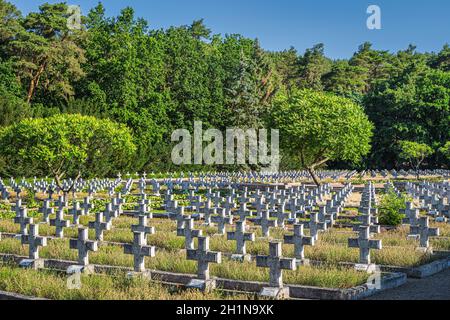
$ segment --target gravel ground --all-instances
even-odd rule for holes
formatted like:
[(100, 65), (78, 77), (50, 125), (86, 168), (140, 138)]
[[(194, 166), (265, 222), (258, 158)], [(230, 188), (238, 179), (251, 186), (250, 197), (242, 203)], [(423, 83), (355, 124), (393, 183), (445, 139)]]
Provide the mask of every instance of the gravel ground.
[(407, 283), (400, 287), (382, 292), (366, 299), (367, 300), (450, 300), (450, 268), (445, 271), (437, 274), (431, 277), (422, 279), (408, 279)]

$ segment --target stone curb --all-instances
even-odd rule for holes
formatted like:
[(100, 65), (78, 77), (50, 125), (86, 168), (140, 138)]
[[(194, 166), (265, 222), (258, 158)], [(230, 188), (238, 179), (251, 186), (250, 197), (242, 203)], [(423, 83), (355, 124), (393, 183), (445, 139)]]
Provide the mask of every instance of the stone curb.
[[(344, 289), (322, 288), (309, 286), (295, 285), (286, 285), (290, 290), (290, 298), (322, 300), (356, 300), (370, 296), (381, 291), (397, 287), (403, 285), (407, 280), (406, 274), (402, 273), (391, 273), (389, 274), (384, 274), (381, 280), (381, 288), (377, 289), (371, 289), (366, 284), (348, 289)], [(267, 283), (251, 281), (246, 281), (216, 278), (217, 286), (222, 289), (232, 291), (238, 291), (257, 294), (265, 287), (267, 287)], [(196, 275), (150, 270), (151, 280), (160, 281), (168, 284), (181, 285), (186, 286)], [(49, 269), (65, 270), (71, 265), (77, 264), (76, 262), (59, 260), (44, 259), (45, 267)], [(132, 270), (131, 268), (102, 265), (94, 265), (95, 272), (103, 272), (110, 273), (116, 271), (127, 272)], [(26, 258), (21, 256), (6, 254), (0, 254), (0, 260), (17, 263), (21, 260)]]

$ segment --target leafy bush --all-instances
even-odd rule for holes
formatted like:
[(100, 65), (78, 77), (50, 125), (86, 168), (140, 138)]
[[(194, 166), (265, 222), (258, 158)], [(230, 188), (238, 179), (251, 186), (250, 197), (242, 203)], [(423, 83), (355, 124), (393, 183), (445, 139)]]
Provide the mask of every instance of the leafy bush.
[(382, 197), (380, 203), (378, 207), (379, 211), (379, 216), (380, 224), (390, 226), (397, 226), (401, 225), (403, 219), (406, 216), (399, 211), (406, 209), (406, 201), (408, 201), (407, 197), (403, 195), (399, 196), (395, 193), (393, 191), (389, 191)]

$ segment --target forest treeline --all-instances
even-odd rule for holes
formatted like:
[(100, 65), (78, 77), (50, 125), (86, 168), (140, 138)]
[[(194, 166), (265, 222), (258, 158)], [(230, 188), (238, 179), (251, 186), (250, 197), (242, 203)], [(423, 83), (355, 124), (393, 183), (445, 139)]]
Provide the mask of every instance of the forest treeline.
[[(449, 160), (440, 151), (450, 138), (450, 47), (445, 44), (439, 53), (419, 53), (413, 45), (397, 53), (375, 50), (370, 43), (363, 43), (349, 60), (333, 60), (324, 55), (325, 45), (318, 44), (302, 53), (293, 48), (278, 52), (270, 52), (261, 47), (257, 39), (250, 39), (238, 34), (216, 35), (200, 19), (190, 25), (154, 30), (145, 20), (138, 18), (132, 8), (124, 8), (117, 17), (106, 17), (104, 5), (99, 4), (83, 17), (81, 30), (70, 30), (67, 25), (67, 4), (41, 4), (39, 11), (23, 16), (17, 8), (4, 0), (0, 0), (0, 126), (7, 126), (26, 118), (45, 118), (61, 113), (78, 114), (110, 119), (128, 126), (133, 134), (137, 150), (130, 167), (137, 171), (170, 170), (174, 168), (170, 160), (172, 145), (170, 137), (173, 129), (184, 128), (192, 129), (194, 120), (202, 121), (205, 129), (211, 127), (223, 130), (230, 127), (251, 128), (266, 127), (270, 123), (274, 99), (281, 95), (286, 96), (298, 89), (330, 92), (350, 99), (362, 106), (374, 126), (371, 152), (357, 165), (344, 162), (329, 163), (332, 168), (401, 168), (405, 165), (400, 155), (399, 142), (407, 140), (426, 144), (437, 151), (426, 160), (426, 166), (436, 168), (447, 167)], [(285, 159), (283, 167), (296, 167), (295, 160)]]

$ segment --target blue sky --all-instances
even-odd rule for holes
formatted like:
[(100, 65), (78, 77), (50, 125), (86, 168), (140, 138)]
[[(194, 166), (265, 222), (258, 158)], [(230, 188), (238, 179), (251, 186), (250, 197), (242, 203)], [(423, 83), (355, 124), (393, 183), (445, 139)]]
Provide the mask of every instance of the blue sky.
[[(450, 43), (450, 0), (376, 0), (370, 1), (360, 0), (217, 0), (141, 0), (115, 1), (103, 1), (109, 15), (117, 15), (123, 7), (130, 6), (135, 9), (137, 16), (145, 18), (153, 29), (163, 28), (173, 25), (188, 25), (195, 19), (204, 18), (207, 25), (215, 34), (238, 33), (251, 38), (258, 38), (265, 49), (272, 50), (282, 50), (294, 46), (300, 53), (318, 43), (324, 43), (327, 56), (334, 58), (348, 58), (356, 51), (359, 45), (366, 41), (371, 41), (376, 49), (396, 51), (406, 48), (411, 43), (417, 45), (419, 51), (439, 51), (445, 43)], [(365, 12), (370, 4), (378, 5), (381, 9), (382, 17), (382, 30), (367, 30), (366, 21), (369, 15)], [(45, 0), (8, 0), (13, 3), (25, 14), (31, 11), (36, 11)], [(99, 0), (67, 0), (66, 3), (80, 5), (84, 13), (97, 4)], [(46, 2), (53, 3), (61, 1), (48, 0)]]

